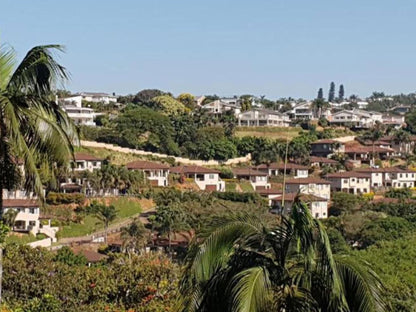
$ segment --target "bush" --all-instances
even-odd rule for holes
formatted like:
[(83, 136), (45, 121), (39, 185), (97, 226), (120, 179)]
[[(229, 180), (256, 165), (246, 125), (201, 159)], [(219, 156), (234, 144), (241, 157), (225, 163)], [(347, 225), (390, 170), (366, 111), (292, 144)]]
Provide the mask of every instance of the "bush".
[(234, 175), (231, 169), (227, 168), (220, 168), (220, 178), (225, 179), (233, 179)]
[(80, 193), (73, 193), (69, 194), (61, 193), (49, 192), (46, 198), (46, 202), (49, 204), (53, 205), (68, 204), (74, 204), (72, 203), (78, 204), (82, 204), (85, 200), (85, 195)]
[(261, 196), (256, 193), (252, 192), (252, 193), (229, 192), (214, 192), (213, 195), (220, 199), (238, 202), (249, 203), (247, 202), (255, 203), (259, 202), (262, 200)]
[(408, 188), (404, 188), (400, 189), (391, 189), (385, 193), (385, 197), (389, 198), (406, 199), (410, 199), (412, 196), (412, 191)]

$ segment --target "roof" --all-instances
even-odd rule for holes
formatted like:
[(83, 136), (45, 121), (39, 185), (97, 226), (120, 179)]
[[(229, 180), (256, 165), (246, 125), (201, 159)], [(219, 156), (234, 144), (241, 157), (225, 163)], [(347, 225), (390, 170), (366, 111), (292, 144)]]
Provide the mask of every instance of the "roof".
[(146, 161), (142, 161), (138, 160), (140, 161), (135, 161), (127, 163), (126, 165), (127, 169), (143, 169), (141, 170), (150, 169), (168, 169), (171, 167), (169, 166), (164, 164), (153, 162)]
[(366, 172), (370, 173), (375, 172), (381, 172), (400, 173), (414, 173), (414, 171), (410, 169), (404, 169), (397, 167), (389, 167), (385, 168), (359, 168), (354, 171), (361, 172)]
[(74, 94), (77, 95), (86, 96), (99, 97), (117, 97), (110, 94), (99, 92), (81, 92), (79, 93)]
[[(385, 136), (381, 138), (380, 137), (380, 141), (385, 141), (389, 142), (393, 141), (397, 141), (396, 137), (391, 135), (392, 136)], [(410, 135), (409, 138), (410, 141), (416, 141), (416, 135)]]
[(313, 144), (332, 144), (339, 143), (338, 141), (331, 139), (323, 139), (310, 143)]
[(394, 152), (394, 150), (390, 148), (385, 148), (377, 146), (374, 146), (374, 150), (372, 146), (356, 146), (354, 147), (346, 147), (345, 149), (345, 153), (372, 153), (373, 151), (377, 153), (383, 153)]
[(74, 183), (66, 183), (61, 185), (61, 189), (64, 189), (68, 190), (73, 189), (71, 190), (76, 189), (81, 189), (82, 187), (81, 185)]
[(24, 207), (39, 207), (39, 204), (37, 200), (33, 199), (6, 199), (4, 200), (3, 201), (3, 207), (5, 208)]
[[(328, 202), (328, 200), (324, 198), (316, 196), (312, 194), (296, 193), (286, 193), (284, 197), (284, 200), (289, 202), (293, 202), (295, 200), (296, 196), (299, 196), (300, 200), (307, 203), (310, 202), (318, 201), (323, 202)], [(281, 200), (283, 196), (283, 195), (279, 196), (275, 197), (277, 198), (272, 198), (272, 200)]]
[(234, 175), (239, 176), (266, 176), (269, 175), (265, 172), (260, 171), (250, 168), (233, 168), (232, 171)]
[[(275, 162), (268, 165), (266, 164), (262, 164), (256, 167), (258, 169), (279, 169), (283, 170), (285, 167), (284, 163), (277, 163)], [(285, 168), (290, 170), (293, 169), (300, 169), (307, 170), (308, 168), (309, 167), (293, 163), (287, 163)]]
[(220, 173), (220, 171), (213, 169), (200, 166), (192, 165), (188, 166), (183, 166), (171, 167), (170, 170), (171, 173), (182, 174), (189, 174), (208, 173)]
[(75, 158), (76, 162), (78, 160), (95, 161), (101, 161), (104, 159), (96, 157), (90, 154), (81, 152), (77, 152), (76, 154), (75, 152)]
[(109, 256), (104, 255), (94, 251), (85, 250), (81, 250), (76, 254), (85, 256), (85, 257), (89, 263), (95, 263), (107, 258)]
[(326, 178), (368, 178), (371, 176), (367, 173), (360, 172), (354, 171), (343, 171), (345, 172), (330, 173), (326, 175)]
[(329, 163), (334, 164), (338, 163), (338, 161), (328, 158), (324, 157), (320, 157), (312, 156), (310, 158), (310, 162), (313, 163), (317, 162), (322, 163)]
[(261, 195), (277, 195), (282, 193), (282, 190), (272, 189), (257, 189), (256, 192)]
[(285, 184), (330, 184), (330, 182), (326, 180), (318, 178), (310, 177), (306, 178), (297, 178), (286, 180)]

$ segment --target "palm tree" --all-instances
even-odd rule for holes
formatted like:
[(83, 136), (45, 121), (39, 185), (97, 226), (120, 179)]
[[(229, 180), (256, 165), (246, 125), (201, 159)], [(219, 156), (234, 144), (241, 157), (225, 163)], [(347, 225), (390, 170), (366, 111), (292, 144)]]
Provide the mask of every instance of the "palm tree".
[(4, 224), (10, 228), (13, 228), (15, 222), (16, 216), (17, 218), (18, 211), (13, 209), (9, 209), (8, 211), (3, 214), (2, 219), (3, 224)]
[[(2, 178), (0, 178), (0, 218), (2, 217), (3, 207), (3, 189), (12, 185), (10, 176), (3, 174), (15, 159), (22, 159), (24, 166), (24, 188), (33, 192), (43, 199), (43, 188), (38, 168), (46, 164), (50, 166), (66, 166), (73, 153), (73, 145), (77, 140), (77, 133), (73, 124), (63, 110), (58, 106), (54, 92), (57, 84), (68, 78), (65, 68), (56, 62), (52, 54), (52, 50), (62, 51), (62, 47), (58, 45), (48, 45), (33, 47), (18, 65), (13, 50), (0, 45), (0, 166)], [(3, 249), (0, 245), (0, 303), (1, 301), (2, 259)]]
[(384, 135), (385, 129), (383, 124), (379, 122), (376, 122), (374, 126), (370, 129), (364, 133), (363, 138), (372, 142), (372, 163), (374, 166), (375, 162), (375, 142), (379, 140)]
[(112, 205), (108, 206), (104, 204), (100, 204), (96, 202), (95, 202), (91, 205), (96, 217), (104, 224), (105, 234), (105, 242), (107, 242), (108, 234), (108, 228), (110, 223), (115, 220), (117, 216), (117, 212), (116, 208)]
[(380, 293), (382, 289), (381, 282), (371, 269), (343, 256), (333, 256), (325, 230), (318, 220), (313, 219), (306, 205), (296, 200), (289, 217), (282, 216), (279, 224), (271, 227), (263, 224), (259, 219), (243, 218), (221, 224), (206, 236), (199, 245), (194, 245), (189, 252), (185, 271), (181, 286), (182, 297), (178, 311), (244, 311), (248, 312), (267, 311), (324, 311), (328, 312), (343, 311), (385, 311), (385, 305)]
[(402, 152), (402, 148), (404, 144), (404, 150), (405, 154), (409, 154), (410, 152), (410, 148), (409, 150), (408, 146), (410, 142), (410, 133), (402, 129), (400, 129), (396, 131), (393, 136), (394, 138), (394, 142), (399, 145), (399, 151)]
[(139, 251), (146, 246), (148, 239), (148, 231), (143, 224), (139, 219), (135, 219), (132, 223), (125, 227), (121, 228), (121, 237), (123, 241), (124, 248), (126, 248), (130, 255), (130, 251)]
[[(3, 46), (0, 47), (0, 160), (2, 164), (11, 162), (12, 158), (18, 158), (23, 160), (25, 172), (25, 189), (34, 191), (38, 196), (43, 197), (43, 189), (38, 169), (43, 164), (48, 164), (66, 165), (73, 154), (73, 144), (77, 138), (75, 128), (65, 113), (56, 103), (54, 93), (56, 84), (68, 77), (65, 68), (58, 64), (53, 57), (52, 50), (62, 50), (61, 46), (57, 45), (35, 46), (27, 54), (19, 65), (15, 66), (16, 60), (14, 51)], [(2, 212), (2, 192), (0, 192), (0, 217)], [(4, 189), (4, 181), (0, 178), (0, 190)]]

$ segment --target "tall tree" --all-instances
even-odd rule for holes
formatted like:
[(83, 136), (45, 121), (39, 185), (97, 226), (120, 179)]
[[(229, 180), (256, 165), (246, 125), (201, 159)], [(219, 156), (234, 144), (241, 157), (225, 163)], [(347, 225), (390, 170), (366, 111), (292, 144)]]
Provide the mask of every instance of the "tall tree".
[(318, 92), (317, 99), (322, 100), (323, 100), (324, 96), (323, 95), (323, 89), (321, 88), (319, 88)]
[(345, 93), (343, 84), (342, 83), (339, 87), (339, 91), (338, 96), (339, 101), (342, 102), (344, 99)]
[(333, 82), (331, 82), (328, 96), (328, 100), (329, 102), (333, 102), (335, 99), (335, 83)]
[(133, 251), (134, 252), (138, 252), (145, 247), (149, 237), (148, 235), (148, 231), (140, 220), (136, 218), (136, 220), (127, 226), (121, 229), (121, 239), (122, 237), (124, 247), (126, 248), (129, 254)]
[(104, 204), (99, 203), (95, 200), (90, 206), (89, 208), (91, 213), (95, 214), (96, 217), (103, 223), (105, 231), (105, 242), (107, 242), (108, 234), (108, 228), (110, 223), (115, 220), (117, 216), (117, 212), (116, 208), (112, 205), (108, 206)]
[(182, 300), (179, 311), (244, 311), (248, 312), (269, 311), (325, 311), (329, 312), (342, 311), (386, 311), (385, 304), (381, 295), (382, 285), (375, 273), (369, 267), (350, 258), (333, 255), (325, 229), (318, 220), (313, 219), (309, 210), (305, 204), (296, 201), (289, 217), (282, 216), (280, 224), (270, 226), (263, 223), (259, 219), (247, 218), (236, 218), (231, 221), (224, 221), (208, 235), (199, 240), (200, 244), (193, 247), (188, 254), (188, 261), (181, 287)]
[(377, 121), (372, 128), (365, 132), (363, 136), (364, 139), (372, 142), (372, 165), (376, 164), (375, 163), (375, 142), (379, 140), (383, 136), (385, 132), (385, 128), (383, 124)]

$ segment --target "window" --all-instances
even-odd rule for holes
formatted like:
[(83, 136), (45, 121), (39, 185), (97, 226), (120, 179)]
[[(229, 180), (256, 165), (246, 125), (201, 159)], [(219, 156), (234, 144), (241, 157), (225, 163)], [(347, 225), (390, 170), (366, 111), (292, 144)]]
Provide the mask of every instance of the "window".
[(93, 165), (94, 167), (97, 166), (97, 162), (93, 162)]
[(30, 214), (35, 214), (35, 208), (30, 208), (29, 211)]
[(354, 182), (355, 182), (355, 178), (352, 178), (351, 181)]
[(319, 218), (319, 213), (315, 213), (315, 218)]
[(344, 183), (348, 183), (348, 179), (344, 179), (343, 181)]
[(214, 179), (214, 174), (209, 174), (209, 179)]

